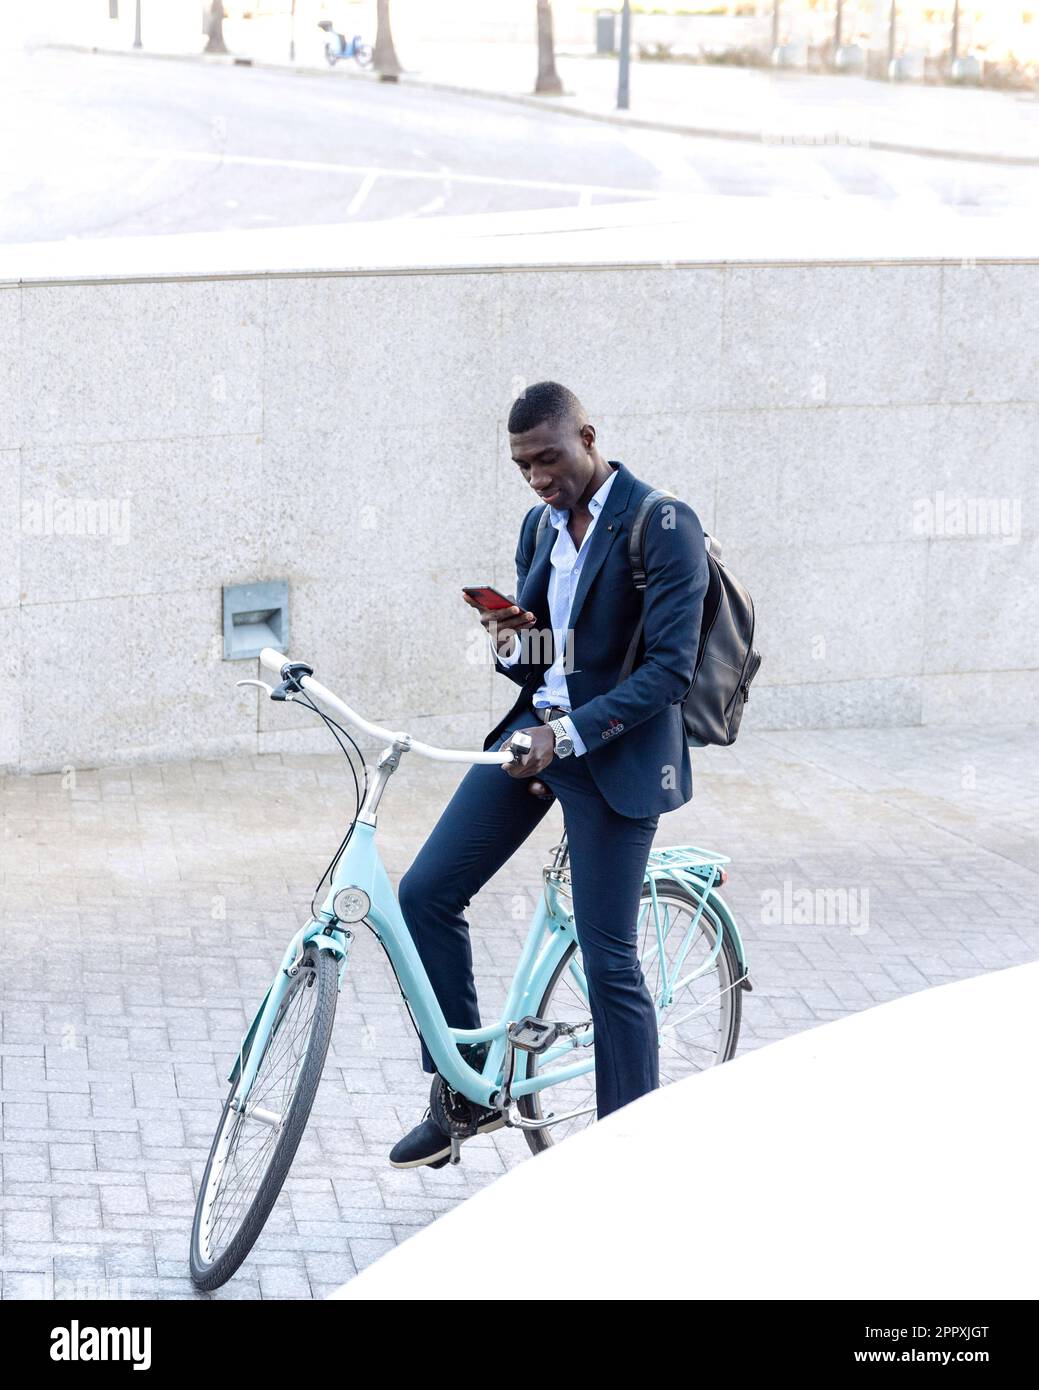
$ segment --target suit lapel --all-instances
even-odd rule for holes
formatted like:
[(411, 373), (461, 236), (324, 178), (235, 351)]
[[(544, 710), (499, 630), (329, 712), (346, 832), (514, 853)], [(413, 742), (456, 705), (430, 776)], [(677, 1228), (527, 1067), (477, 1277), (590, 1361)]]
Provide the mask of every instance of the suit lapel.
[[(616, 462), (615, 478), (591, 535), (583, 544), (588, 546), (569, 618), (568, 628), (574, 628), (592, 582), (614, 543), (625, 529), (622, 518), (628, 507), (635, 478), (623, 463)], [(548, 598), (548, 583), (551, 570), (550, 558), (557, 533), (550, 523), (546, 526), (551, 536), (544, 538), (536, 553), (517, 599), (522, 606), (535, 614), (536, 625), (546, 636), (547, 659), (544, 664), (545, 670), (554, 660), (554, 643), (551, 632), (551, 619)]]
[(590, 587), (610, 550), (624, 529), (620, 519), (627, 508), (635, 478), (622, 463), (617, 463), (617, 476), (611, 486), (605, 503), (596, 521), (591, 536), (586, 539), (589, 550), (583, 561), (582, 570), (571, 608), (568, 624), (570, 629), (574, 629)]
[(539, 652), (547, 657), (546, 661), (534, 663), (539, 672), (546, 670), (554, 661), (554, 647), (548, 598), (548, 584), (551, 568), (550, 557), (557, 534), (550, 522), (545, 524), (548, 535), (543, 537), (517, 597), (518, 604), (535, 615), (534, 631), (542, 634)]

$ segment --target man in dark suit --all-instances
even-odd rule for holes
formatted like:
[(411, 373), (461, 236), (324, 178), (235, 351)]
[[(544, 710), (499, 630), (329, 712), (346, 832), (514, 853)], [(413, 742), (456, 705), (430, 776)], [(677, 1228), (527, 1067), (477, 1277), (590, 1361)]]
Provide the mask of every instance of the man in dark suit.
[[(671, 498), (654, 507), (645, 530), (646, 589), (640, 598), (631, 578), (627, 539), (639, 502), (652, 487), (598, 452), (595, 430), (576, 396), (556, 382), (532, 385), (512, 407), (508, 423), (512, 458), (540, 501), (523, 518), (516, 555), (518, 596), (511, 612), (477, 610), (495, 650), (495, 668), (520, 687), (515, 703), (484, 741), (484, 749), (502, 748), (517, 729), (531, 735), (532, 748), (513, 766), (475, 765), (469, 769), (399, 887), (399, 904), (450, 1027), (480, 1028), (468, 927), (462, 910), (538, 825), (553, 798), (561, 802), (567, 836), (575, 918), (594, 1024), (597, 1112), (600, 1118), (659, 1085), (656, 1013), (637, 958), (636, 923), (646, 865), (660, 814), (686, 803), (693, 791), (681, 702), (692, 682), (708, 571), (703, 530), (692, 508)], [(449, 1140), (429, 1114), (390, 1151), (393, 1166), (441, 1165), (449, 1157)], [(640, 612), (645, 616), (631, 674), (617, 682)], [(502, 1127), (501, 1114), (488, 1109), (479, 1115), (478, 1134)], [(549, 524), (535, 548), (536, 526), (547, 504)], [(435, 1071), (423, 1044), (423, 1068)]]

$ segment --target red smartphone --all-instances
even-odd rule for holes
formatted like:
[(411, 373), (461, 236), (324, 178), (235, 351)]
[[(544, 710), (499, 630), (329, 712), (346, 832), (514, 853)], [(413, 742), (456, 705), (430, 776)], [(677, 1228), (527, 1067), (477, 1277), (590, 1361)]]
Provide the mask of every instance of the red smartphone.
[(507, 597), (492, 587), (488, 586), (463, 586), (463, 592), (469, 595), (482, 609), (498, 611), (512, 607), (517, 602)]

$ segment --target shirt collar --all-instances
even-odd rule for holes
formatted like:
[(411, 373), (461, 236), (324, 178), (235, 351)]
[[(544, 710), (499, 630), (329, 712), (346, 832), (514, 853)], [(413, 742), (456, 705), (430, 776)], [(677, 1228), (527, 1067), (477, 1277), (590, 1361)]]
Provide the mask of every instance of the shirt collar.
[[(597, 516), (604, 504), (609, 491), (616, 477), (619, 470), (611, 467), (610, 475), (603, 483), (590, 500), (588, 506), (593, 518)], [(557, 530), (566, 523), (569, 516), (569, 509), (559, 509), (548, 503), (550, 522)]]

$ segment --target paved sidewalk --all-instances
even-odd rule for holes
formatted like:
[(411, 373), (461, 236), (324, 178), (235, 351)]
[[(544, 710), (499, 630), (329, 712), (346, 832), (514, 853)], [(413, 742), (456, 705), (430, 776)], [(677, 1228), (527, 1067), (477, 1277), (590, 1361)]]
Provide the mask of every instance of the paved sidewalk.
[[(834, 145), (1014, 164), (1039, 165), (1039, 94), (881, 82), (858, 77), (674, 62), (632, 62), (630, 111), (616, 111), (617, 59), (589, 54), (559, 52), (556, 63), (566, 94), (560, 97), (533, 96), (537, 65), (535, 45), (502, 43), (409, 43), (397, 37), (404, 83), (495, 97), (637, 127), (776, 145)], [(288, 67), (287, 39), (271, 25), (228, 58), (204, 57), (198, 53), (166, 54), (214, 63), (233, 63), (235, 56), (271, 66)], [(350, 60), (329, 71), (317, 47), (301, 42), (295, 67), (337, 80), (374, 81)], [(132, 54), (129, 49), (97, 50)], [(164, 56), (147, 50), (141, 56)]]
[[(341, 758), (333, 755), (177, 763), (0, 780), (0, 907), (2, 911), (3, 1297), (193, 1297), (185, 1268), (193, 1200), (224, 1091), (227, 1063), (340, 833), (345, 787)], [(727, 893), (746, 935), (755, 990), (746, 996), (742, 1051), (907, 992), (1032, 960), (1039, 954), (1039, 759), (1035, 731), (985, 732), (896, 729), (756, 734), (748, 729), (734, 748), (697, 754), (694, 802), (662, 820), (657, 844), (695, 843), (729, 853), (734, 861)], [(396, 1172), (386, 1162), (387, 1147), (422, 1113), (426, 1092), (414, 1039), (389, 969), (372, 939), (358, 940), (312, 1125), (259, 1247), (218, 1298), (322, 1297), (415, 1230), (528, 1156), (523, 1137), (507, 1132), (472, 1141), (458, 1170)], [(500, 1005), (525, 924), (540, 866), (561, 828), (558, 807), (471, 907), (477, 976), (487, 1016)], [(397, 774), (382, 807), (381, 848), (394, 880), (406, 868), (462, 771), (413, 759)], [(842, 891), (853, 908), (853, 921), (828, 920)], [(979, 1036), (977, 1042), (999, 1067), (999, 1039)]]

